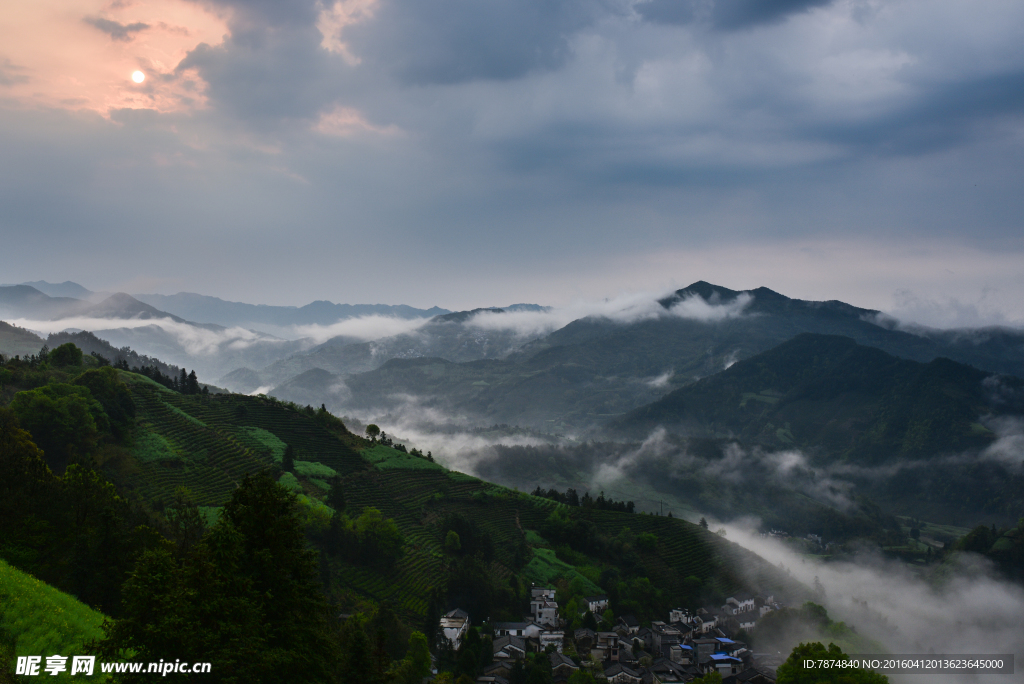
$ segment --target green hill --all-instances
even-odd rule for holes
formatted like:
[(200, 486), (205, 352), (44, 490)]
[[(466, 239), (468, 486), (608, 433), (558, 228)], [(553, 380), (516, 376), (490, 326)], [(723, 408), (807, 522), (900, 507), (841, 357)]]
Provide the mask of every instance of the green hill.
[[(715, 436), (734, 435), (743, 441), (775, 448), (799, 447), (828, 460), (838, 459), (875, 463), (898, 457), (930, 457), (989, 445), (995, 436), (979, 422), (984, 416), (1024, 413), (1024, 382), (1016, 378), (995, 378), (989, 373), (942, 358), (926, 364), (897, 358), (878, 349), (863, 346), (846, 337), (803, 334), (771, 350), (739, 362), (723, 372), (674, 391), (657, 401), (630, 413), (616, 425), (639, 434), (657, 425)], [(1004, 390), (994, 392), (997, 381)]]
[[(994, 452), (985, 451), (996, 442), (1000, 417), (1011, 420), (1024, 414), (1024, 380), (994, 375), (943, 358), (924, 363), (901, 359), (842, 337), (804, 334), (760, 355), (741, 361), (721, 373), (672, 392), (656, 402), (636, 410), (614, 423), (612, 429), (639, 437), (660, 426), (682, 436), (691, 454), (709, 453), (710, 463), (720, 463), (730, 443), (738, 443), (755, 457), (733, 467), (748, 476), (736, 479), (719, 478), (714, 503), (721, 508), (730, 499), (737, 503), (724, 509), (736, 514), (762, 500), (762, 513), (772, 519), (780, 507), (763, 500), (775, 485), (794, 488), (836, 507), (858, 495), (867, 495), (890, 514), (907, 515), (940, 523), (971, 526), (980, 522), (1014, 522), (1024, 511), (1024, 478)], [(707, 498), (708, 493), (693, 476), (688, 482), (670, 476), (655, 485), (679, 495), (682, 487), (690, 497)], [(757, 450), (778, 454), (797, 449), (807, 462), (794, 461), (787, 470), (769, 456), (759, 459)], [(691, 476), (702, 470), (694, 466)], [(763, 482), (751, 490), (753, 481)]]
[(12, 357), (17, 355), (26, 356), (38, 353), (44, 343), (43, 339), (28, 330), (0, 321), (0, 353)]
[[(727, 595), (740, 590), (764, 591), (799, 602), (807, 592), (776, 567), (714, 533), (677, 518), (628, 513), (633, 507), (586, 498), (571, 506), (503, 487), (444, 467), (403, 444), (372, 442), (354, 435), (330, 412), (262, 397), (175, 392), (145, 376), (107, 366), (67, 344), (42, 359), (3, 361), (0, 415), (0, 517), (0, 559), (100, 608), (114, 621), (101, 646), (106, 658), (122, 658), (134, 653), (179, 657), (180, 619), (210, 631), (210, 619), (224, 619), (261, 644), (260, 615), (299, 614), (285, 606), (312, 605), (307, 626), (328, 641), (332, 631), (363, 630), (361, 621), (338, 626), (337, 613), (366, 615), (395, 643), (390, 659), (400, 659), (412, 629), (433, 637), (440, 613), (456, 606), (466, 610), (475, 622), (519, 619), (528, 612), (531, 582), (553, 583), (567, 606), (598, 590), (610, 595), (612, 610), (648, 621), (677, 606), (720, 605)], [(19, 640), (30, 623), (46, 624), (47, 603), (21, 601), (11, 631)], [(299, 568), (304, 579), (278, 595), (258, 587), (282, 587), (278, 558)], [(240, 658), (227, 641), (209, 652)], [(149, 602), (156, 593), (172, 603), (153, 611)], [(86, 624), (89, 613), (78, 611), (70, 625)], [(275, 632), (274, 643), (295, 645)]]
[[(448, 592), (462, 557), (445, 552), (446, 525), (462, 524), (488, 540), (493, 552), (485, 561), (490, 580), (507, 589), (512, 578), (523, 574), (535, 552), (526, 530), (543, 530), (557, 504), (449, 470), (420, 457), (368, 442), (348, 432), (337, 419), (318, 419), (319, 412), (267, 398), (238, 395), (188, 396), (171, 392), (140, 376), (124, 373), (138, 410), (131, 458), (118, 463), (111, 474), (122, 489), (158, 506), (171, 505), (176, 487), (188, 487), (202, 506), (217, 507), (225, 501), (244, 474), (279, 466), (284, 445), (293, 447), (297, 468), (284, 479), (311, 504), (326, 498), (332, 481), (346, 503), (346, 511), (355, 516), (370, 506), (395, 521), (406, 542), (403, 556), (387, 569), (330, 556), (331, 584), (336, 595), (388, 603), (414, 625), (425, 618), (433, 594)], [(667, 603), (698, 599), (685, 579), (697, 576), (703, 591), (716, 595), (748, 585), (746, 571), (760, 568), (764, 584), (780, 590), (787, 583), (758, 557), (679, 519), (574, 508), (567, 514), (592, 530), (592, 538), (614, 538), (628, 527), (627, 536), (649, 531), (661, 540), (656, 549), (640, 553), (640, 563)], [(631, 570), (600, 554), (601, 544), (564, 552), (578, 565), (588, 566), (595, 581), (609, 567), (628, 578)], [(482, 602), (491, 610), (518, 618), (515, 595)]]
[[(18, 656), (42, 656), (44, 665), (46, 656), (57, 654), (66, 656), (87, 654), (85, 644), (102, 636), (101, 626), (104, 616), (76, 599), (17, 569), (0, 559), (0, 672), (14, 673), (14, 658)], [(45, 675), (49, 681), (76, 681), (81, 677), (72, 677), (66, 672), (56, 676)], [(96, 665), (96, 674), (90, 681), (105, 681)]]

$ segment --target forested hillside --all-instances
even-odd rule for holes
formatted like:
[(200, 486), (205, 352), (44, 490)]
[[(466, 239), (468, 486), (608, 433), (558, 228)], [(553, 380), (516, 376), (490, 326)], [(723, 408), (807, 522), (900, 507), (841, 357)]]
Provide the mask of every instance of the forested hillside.
[[(436, 465), (430, 457), (389, 440), (357, 437), (326, 411), (259, 397), (176, 392), (140, 374), (101, 365), (72, 345), (61, 345), (40, 362), (8, 361), (0, 370), (4, 402), (0, 422), (0, 557), (113, 618), (97, 648), (109, 659), (135, 654), (153, 659), (188, 650), (191, 658), (242, 669), (256, 681), (277, 681), (287, 663), (305, 662), (307, 681), (373, 681), (343, 677), (358, 645), (382, 629), (384, 640), (376, 660), (382, 673), (414, 667), (407, 652), (423, 634), (431, 643), (441, 612), (458, 606), (480, 622), (520, 618), (528, 606), (531, 582), (552, 583), (566, 603), (596, 592), (608, 593), (612, 609), (650, 621), (676, 606), (695, 607), (744, 588), (800, 598), (802, 590), (771, 565), (717, 535), (680, 519), (626, 512), (625, 503), (586, 502), (572, 506), (498, 486)], [(339, 624), (337, 613), (365, 616)]]

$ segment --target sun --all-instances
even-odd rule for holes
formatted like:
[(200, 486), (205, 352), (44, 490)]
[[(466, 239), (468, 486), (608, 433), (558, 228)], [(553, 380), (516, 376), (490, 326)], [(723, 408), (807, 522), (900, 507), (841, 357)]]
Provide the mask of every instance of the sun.
[(141, 71), (137, 70), (132, 73), (131, 79), (136, 83), (142, 83), (145, 79), (145, 74)]

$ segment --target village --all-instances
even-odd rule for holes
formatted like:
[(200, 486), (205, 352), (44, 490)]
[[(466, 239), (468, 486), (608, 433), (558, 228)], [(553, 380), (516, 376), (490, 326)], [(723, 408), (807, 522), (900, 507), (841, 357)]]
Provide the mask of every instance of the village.
[[(782, 663), (779, 654), (757, 654), (736, 637), (752, 631), (762, 616), (783, 607), (774, 596), (741, 592), (728, 597), (723, 606), (699, 608), (695, 613), (682, 609), (671, 609), (665, 621), (654, 621), (643, 627), (633, 615), (623, 615), (609, 625), (602, 616), (609, 607), (609, 597), (600, 595), (586, 597), (586, 608), (581, 612), (592, 617), (598, 628), (585, 627), (566, 633), (567, 616), (561, 615), (554, 588), (532, 587), (530, 615), (521, 622), (495, 622), (487, 626), (493, 631), (492, 648), (493, 661), (475, 681), (482, 684), (509, 684), (512, 671), (530, 653), (547, 653), (551, 664), (554, 683), (568, 682), (575, 672), (588, 671), (596, 680), (613, 684), (681, 684), (718, 672), (724, 684), (775, 684), (775, 667)], [(457, 650), (472, 626), (469, 615), (463, 610), (453, 609), (439, 620), (438, 646)]]

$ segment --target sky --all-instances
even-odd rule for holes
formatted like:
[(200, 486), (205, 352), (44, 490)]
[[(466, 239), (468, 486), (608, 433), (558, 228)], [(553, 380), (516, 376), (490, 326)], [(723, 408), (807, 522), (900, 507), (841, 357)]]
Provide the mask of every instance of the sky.
[(1024, 324), (1024, 4), (1015, 0), (68, 0), (39, 0), (5, 8), (0, 20), (0, 282), (74, 280), (94, 290), (173, 293), (187, 290), (244, 302), (299, 305), (318, 299), (461, 309), (526, 301), (553, 305), (680, 287), (701, 279), (736, 289), (764, 286), (804, 299), (838, 299), (932, 325)]

